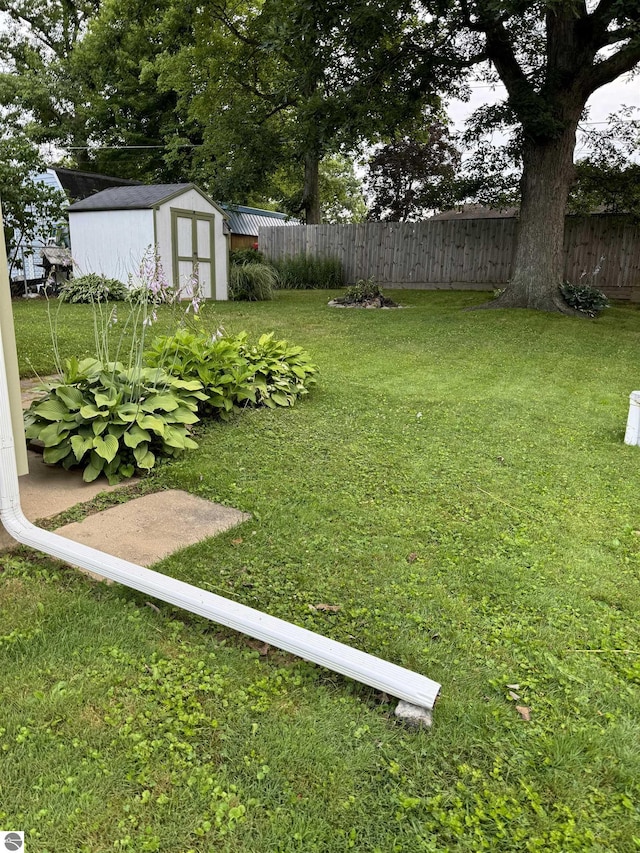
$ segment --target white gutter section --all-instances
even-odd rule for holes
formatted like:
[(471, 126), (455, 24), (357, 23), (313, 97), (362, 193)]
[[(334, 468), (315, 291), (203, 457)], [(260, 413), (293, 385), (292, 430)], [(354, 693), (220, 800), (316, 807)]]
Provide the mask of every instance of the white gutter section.
[(9, 534), (19, 542), (79, 568), (84, 569), (243, 633), (391, 695), (428, 712), (433, 708), (441, 685), (421, 675), (346, 645), (189, 584), (65, 538), (35, 526), (24, 515), (20, 506), (19, 485), (9, 403), (8, 383), (0, 329), (0, 520)]

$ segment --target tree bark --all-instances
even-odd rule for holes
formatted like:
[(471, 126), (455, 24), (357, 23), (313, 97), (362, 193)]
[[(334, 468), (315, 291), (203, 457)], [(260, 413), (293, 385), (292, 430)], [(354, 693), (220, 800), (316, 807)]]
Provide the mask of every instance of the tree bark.
[(552, 139), (538, 140), (526, 139), (523, 150), (523, 172), (521, 182), (521, 205), (513, 273), (512, 277), (505, 291), (487, 307), (519, 307), (572, 314), (576, 314), (565, 302), (559, 289), (563, 281), (564, 255), (564, 230), (567, 199), (573, 175), (573, 153), (575, 148), (577, 123), (581, 110), (576, 107), (573, 115), (561, 134)]
[(314, 151), (309, 151), (305, 154), (304, 163), (304, 180), (302, 204), (306, 224), (321, 224), (321, 214), (319, 184), (319, 168), (320, 158)]

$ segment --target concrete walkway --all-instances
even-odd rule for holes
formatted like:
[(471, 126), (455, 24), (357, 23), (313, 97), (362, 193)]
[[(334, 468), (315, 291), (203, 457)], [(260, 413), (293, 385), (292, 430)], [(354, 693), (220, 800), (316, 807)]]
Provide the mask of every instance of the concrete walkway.
[[(56, 531), (61, 535), (138, 564), (148, 566), (180, 549), (226, 530), (248, 519), (249, 514), (176, 490), (168, 490), (139, 497), (88, 516), (82, 521), (65, 525)], [(83, 481), (81, 470), (67, 471), (61, 467), (46, 465), (39, 453), (28, 451), (29, 473), (19, 478), (21, 506), (26, 516), (32, 522), (53, 517), (79, 504), (91, 501), (100, 493), (113, 491), (136, 482), (131, 480), (110, 487), (104, 477), (88, 484)], [(24, 409), (43, 392), (37, 390), (41, 380), (25, 380), (21, 383)], [(0, 551), (18, 547), (0, 524)]]

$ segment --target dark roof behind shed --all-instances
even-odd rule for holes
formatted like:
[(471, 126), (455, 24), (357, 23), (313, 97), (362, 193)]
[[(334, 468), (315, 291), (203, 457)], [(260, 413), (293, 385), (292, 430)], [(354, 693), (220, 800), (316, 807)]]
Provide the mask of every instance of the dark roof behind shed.
[(72, 203), (85, 198), (109, 188), (121, 186), (131, 186), (140, 185), (139, 181), (123, 179), (86, 171), (56, 167), (51, 167), (56, 174), (60, 183), (68, 198)]
[(73, 204), (69, 208), (70, 212), (81, 211), (97, 211), (135, 209), (149, 209), (175, 195), (192, 188), (194, 184), (178, 184), (145, 185), (116, 187), (104, 190), (98, 193)]

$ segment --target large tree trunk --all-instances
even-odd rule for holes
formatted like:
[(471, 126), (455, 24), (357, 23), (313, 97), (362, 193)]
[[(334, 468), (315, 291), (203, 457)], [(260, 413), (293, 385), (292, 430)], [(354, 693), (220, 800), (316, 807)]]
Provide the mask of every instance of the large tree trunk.
[(309, 151), (305, 154), (304, 165), (304, 180), (302, 204), (306, 224), (321, 224), (320, 192), (319, 191), (319, 166), (320, 158), (314, 151)]
[(579, 110), (576, 117), (571, 119), (561, 136), (551, 140), (539, 141), (527, 140), (524, 145), (521, 203), (517, 242), (512, 279), (498, 299), (491, 303), (489, 307), (519, 307), (575, 314), (564, 301), (559, 289), (563, 279), (564, 255), (564, 230), (567, 199), (573, 175), (573, 156)]

